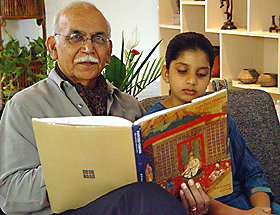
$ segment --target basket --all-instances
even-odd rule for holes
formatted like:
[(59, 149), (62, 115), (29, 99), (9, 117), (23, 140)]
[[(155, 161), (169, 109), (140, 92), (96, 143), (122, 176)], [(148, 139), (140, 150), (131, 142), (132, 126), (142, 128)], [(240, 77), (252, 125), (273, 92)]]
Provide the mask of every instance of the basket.
[(1, 0), (0, 3), (0, 19), (31, 19), (29, 18), (43, 19), (44, 17), (44, 1), (40, 0)]

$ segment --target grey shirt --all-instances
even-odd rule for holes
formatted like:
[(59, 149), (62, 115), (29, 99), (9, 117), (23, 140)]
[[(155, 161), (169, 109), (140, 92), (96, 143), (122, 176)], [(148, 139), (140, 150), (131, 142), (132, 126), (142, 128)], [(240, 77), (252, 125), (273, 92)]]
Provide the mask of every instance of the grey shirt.
[[(53, 69), (48, 78), (16, 94), (5, 106), (0, 125), (0, 205), (7, 214), (52, 214), (46, 198), (46, 189), (39, 158), (32, 126), (32, 118), (51, 117), (84, 116), (92, 115), (87, 106), (71, 84), (61, 79)], [(119, 116), (134, 121), (143, 115), (144, 110), (137, 100), (133, 97), (127, 94), (121, 92), (116, 88), (107, 82), (107, 86), (109, 97), (107, 103), (107, 115)]]

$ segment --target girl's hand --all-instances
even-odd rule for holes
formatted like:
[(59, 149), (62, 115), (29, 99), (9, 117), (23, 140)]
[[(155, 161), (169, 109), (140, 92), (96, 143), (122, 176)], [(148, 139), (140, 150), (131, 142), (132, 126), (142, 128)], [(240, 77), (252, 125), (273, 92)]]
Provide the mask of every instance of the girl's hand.
[(206, 214), (209, 208), (210, 201), (208, 196), (207, 195), (203, 190), (200, 184), (198, 183), (194, 184), (194, 182), (192, 179), (188, 181), (188, 186), (184, 183), (181, 184), (182, 189), (180, 192), (181, 201), (184, 207), (188, 214), (193, 215), (197, 215)]
[(271, 214), (271, 208), (269, 207), (255, 207), (251, 209), (245, 212), (247, 213), (245, 214), (252, 215), (250, 214), (255, 215), (260, 215)]
[(272, 211), (270, 207), (260, 207), (262, 211), (268, 214), (271, 214), (271, 210)]

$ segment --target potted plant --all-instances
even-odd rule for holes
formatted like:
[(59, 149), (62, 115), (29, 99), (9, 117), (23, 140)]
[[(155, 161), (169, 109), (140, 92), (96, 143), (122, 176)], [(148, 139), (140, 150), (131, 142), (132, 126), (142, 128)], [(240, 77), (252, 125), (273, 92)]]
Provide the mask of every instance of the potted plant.
[(103, 73), (104, 77), (109, 81), (121, 91), (129, 94), (136, 97), (141, 92), (149, 85), (157, 79), (161, 74), (161, 69), (164, 63), (164, 59), (165, 58), (161, 57), (157, 60), (156, 58), (152, 63), (148, 60), (152, 54), (160, 44), (162, 40), (159, 41), (152, 49), (142, 62), (140, 64), (140, 59), (143, 53), (143, 52), (139, 53), (135, 48), (139, 42), (139, 32), (137, 26), (132, 33), (130, 38), (126, 46), (126, 50), (124, 47), (124, 37), (122, 34), (122, 40), (121, 57), (120, 59), (113, 54), (110, 59), (110, 64), (107, 64)]
[(28, 41), (27, 46), (20, 46), (19, 41), (15, 39), (6, 31), (6, 32), (10, 39), (3, 48), (0, 52), (0, 64), (1, 86), (1, 96), (2, 104), (5, 104), (10, 98), (13, 94), (37, 82), (38, 81), (47, 77), (47, 71), (53, 68), (53, 61), (47, 53), (47, 50), (41, 37), (32, 40), (28, 37), (26, 37)]

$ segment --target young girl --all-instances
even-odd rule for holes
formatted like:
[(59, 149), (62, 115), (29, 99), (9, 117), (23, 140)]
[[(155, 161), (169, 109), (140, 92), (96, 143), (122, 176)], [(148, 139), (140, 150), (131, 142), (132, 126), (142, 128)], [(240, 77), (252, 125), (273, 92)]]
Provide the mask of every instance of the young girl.
[[(175, 36), (170, 42), (167, 48), (166, 55), (166, 64), (162, 70), (162, 78), (170, 87), (170, 96), (163, 101), (154, 105), (151, 109), (147, 111), (146, 115), (164, 109), (188, 103), (192, 100), (203, 95), (211, 79), (211, 72), (214, 62), (214, 50), (212, 45), (208, 39), (203, 35), (195, 32), (186, 32)], [(243, 138), (240, 132), (232, 118), (228, 115), (230, 146), (232, 161), (233, 187), (233, 193), (210, 201), (209, 209), (207, 214), (255, 214), (280, 214), (280, 207), (277, 203), (273, 202), (274, 197), (269, 187), (268, 188), (262, 168), (256, 157), (252, 154), (246, 146)], [(185, 202), (184, 206), (189, 214), (203, 214), (203, 209), (197, 207), (197, 211), (188, 210), (188, 201), (182, 191), (180, 194), (182, 202)]]

